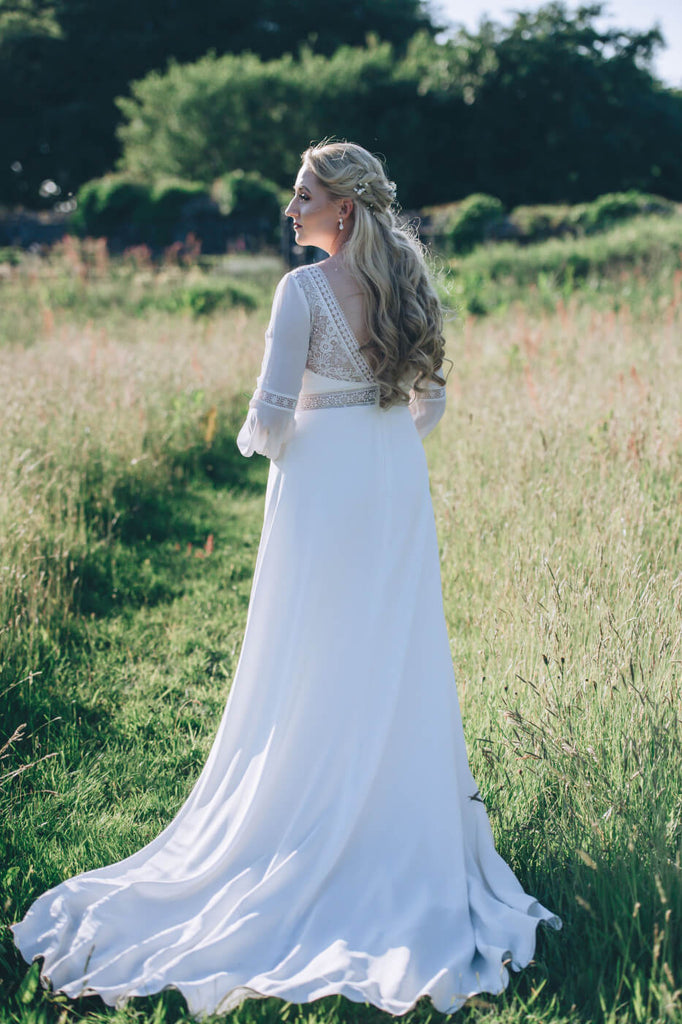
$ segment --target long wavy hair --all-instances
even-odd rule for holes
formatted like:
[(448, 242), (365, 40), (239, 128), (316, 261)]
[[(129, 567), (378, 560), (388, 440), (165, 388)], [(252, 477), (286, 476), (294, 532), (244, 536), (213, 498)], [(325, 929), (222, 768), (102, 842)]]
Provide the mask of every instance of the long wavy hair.
[(409, 230), (399, 224), (394, 210), (395, 184), (388, 179), (381, 162), (361, 146), (346, 142), (323, 142), (307, 149), (302, 155), (302, 163), (312, 171), (333, 199), (353, 199), (353, 228), (342, 250), (345, 264), (358, 281), (362, 292), (368, 340), (363, 347), (380, 389), (380, 406), (385, 407), (408, 402), (410, 386), (420, 392), (431, 382), (446, 384), (441, 371), (444, 355), (443, 320), (441, 305), (430, 280), (421, 244)]

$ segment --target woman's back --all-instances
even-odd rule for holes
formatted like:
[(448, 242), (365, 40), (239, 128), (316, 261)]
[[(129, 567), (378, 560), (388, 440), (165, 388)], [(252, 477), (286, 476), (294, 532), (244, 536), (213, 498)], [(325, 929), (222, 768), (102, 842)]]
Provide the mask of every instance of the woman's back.
[(332, 292), (355, 338), (361, 346), (367, 343), (368, 334), (364, 303), (364, 294), (358, 280), (341, 262), (328, 259), (317, 265), (324, 272)]

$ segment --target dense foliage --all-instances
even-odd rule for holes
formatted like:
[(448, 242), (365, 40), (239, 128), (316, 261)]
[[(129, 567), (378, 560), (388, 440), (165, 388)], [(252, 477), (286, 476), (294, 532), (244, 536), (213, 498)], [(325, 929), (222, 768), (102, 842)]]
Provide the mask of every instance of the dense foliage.
[[(596, 3), (569, 11), (564, 3), (550, 3), (532, 13), (519, 13), (510, 28), (484, 20), (476, 32), (458, 31), (448, 39), (436, 38), (419, 0), (358, 0), (350, 5), (328, 4), (340, 13), (336, 20), (317, 4), (265, 1), (239, 9), (224, 0), (179, 0), (162, 19), (160, 3), (102, 2), (91, 0), (24, 0), (11, 15), (8, 0), (0, 0), (0, 108), (9, 158), (0, 170), (0, 200), (35, 204), (42, 179), (53, 179), (64, 193), (111, 169), (122, 147), (122, 167), (137, 173), (207, 182), (236, 169), (261, 172), (281, 187), (289, 184), (300, 152), (311, 140), (331, 135), (350, 137), (386, 155), (404, 206), (419, 207), (482, 192), (499, 197), (506, 206), (534, 202), (580, 202), (605, 192), (637, 189), (682, 199), (682, 94), (663, 87), (650, 73), (651, 58), (662, 41), (658, 31), (639, 32), (597, 28), (604, 4)], [(315, 36), (312, 25), (327, 26)]]
[(507, 240), (523, 244), (536, 243), (549, 238), (576, 237), (603, 232), (621, 222), (649, 215), (666, 217), (675, 215), (677, 208), (676, 203), (658, 196), (630, 190), (626, 192), (607, 193), (590, 202), (574, 204), (552, 204), (520, 205), (508, 212), (498, 198), (483, 194), (470, 195), (460, 202), (424, 208), (419, 219), (421, 235), (439, 252), (447, 254), (462, 254), (485, 242)]
[(77, 192), (77, 208), (70, 216), (69, 229), (79, 235), (105, 239), (114, 250), (142, 244), (152, 245), (155, 249), (185, 242), (189, 235), (194, 237), (203, 251), (224, 252), (227, 242), (241, 237), (242, 243), (252, 249), (274, 244), (279, 238), (283, 195), (275, 185), (256, 172), (236, 170), (216, 178), (210, 186), (173, 177), (152, 177), (122, 173), (109, 174), (85, 183)]
[(0, 112), (7, 158), (0, 168), (0, 201), (35, 204), (42, 179), (55, 179), (64, 193), (111, 169), (119, 150), (114, 131), (118, 116), (113, 98), (127, 91), (128, 83), (154, 69), (162, 69), (170, 58), (185, 62), (195, 60), (211, 49), (219, 54), (249, 52), (268, 59), (296, 50), (309, 41), (319, 53), (330, 54), (342, 44), (362, 45), (371, 32), (402, 50), (417, 30), (435, 31), (419, 0), (314, 0), (251, 0), (250, 4), (227, 0), (69, 0), (0, 0)]
[(511, 30), (485, 23), (477, 36), (462, 32), (450, 42), (438, 43), (424, 35), (415, 36), (403, 58), (387, 43), (340, 49), (329, 59), (305, 50), (299, 57), (263, 62), (248, 54), (222, 57), (211, 54), (190, 65), (175, 64), (132, 85), (132, 97), (118, 101), (125, 119), (120, 129), (124, 167), (137, 172), (178, 174), (200, 180), (230, 168), (258, 169), (284, 186), (294, 173), (299, 153), (311, 139), (324, 137), (330, 130), (386, 154), (404, 206), (417, 207), (482, 191), (497, 196), (507, 205), (532, 202), (581, 201), (605, 192), (634, 188), (682, 198), (678, 169), (682, 155), (682, 96), (662, 88), (644, 68), (659, 38), (656, 33), (598, 32), (594, 24), (599, 5), (570, 14), (560, 4), (552, 4), (533, 15), (519, 15)]

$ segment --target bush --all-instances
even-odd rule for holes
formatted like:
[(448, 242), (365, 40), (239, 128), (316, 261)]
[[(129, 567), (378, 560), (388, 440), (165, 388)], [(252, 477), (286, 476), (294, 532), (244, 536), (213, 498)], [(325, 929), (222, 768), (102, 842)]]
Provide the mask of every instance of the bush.
[(605, 231), (616, 224), (645, 214), (670, 215), (676, 212), (676, 203), (661, 197), (632, 190), (628, 192), (604, 194), (591, 202), (572, 205), (564, 204), (520, 205), (505, 217), (501, 201), (485, 194), (475, 194), (459, 203), (425, 208), (423, 212), (427, 219), (423, 235), (435, 239), (446, 252), (464, 254), (481, 242), (510, 240), (522, 243), (539, 243), (552, 238), (573, 237)]
[(210, 205), (210, 198), (202, 185), (174, 178), (161, 178), (153, 184), (144, 183), (120, 172), (87, 182), (77, 193), (77, 208), (72, 217), (72, 226), (79, 234), (112, 237), (126, 243), (145, 241), (158, 245), (165, 245), (171, 242), (177, 233), (184, 235), (190, 228), (182, 224), (195, 207)]
[(86, 182), (77, 193), (77, 207), (72, 216), (72, 226), (78, 233), (99, 236), (117, 235), (136, 219), (141, 208), (149, 202), (149, 187), (123, 174), (111, 174)]
[(148, 191), (147, 201), (139, 207), (133, 219), (141, 229), (145, 239), (153, 244), (166, 245), (174, 240), (179, 228), (182, 236), (188, 232), (181, 229), (184, 221), (189, 220), (194, 210), (204, 208), (210, 200), (206, 189), (200, 184), (179, 179), (166, 178), (158, 180)]
[(638, 215), (650, 213), (668, 215), (675, 212), (675, 204), (667, 199), (635, 190), (624, 192), (608, 193), (581, 207), (577, 217), (577, 222), (586, 233), (597, 232), (606, 229), (615, 223)]
[(496, 228), (500, 227), (504, 219), (505, 210), (501, 201), (495, 197), (479, 193), (475, 193), (463, 200), (453, 211), (445, 235), (446, 243), (456, 253), (467, 252), (492, 236)]
[(4, 264), (12, 266), (17, 266), (20, 264), (22, 251), (19, 247), (14, 246), (12, 247), (4, 247), (0, 248), (0, 264)]
[(682, 216), (667, 218), (644, 216), (616, 225), (608, 231), (578, 237), (551, 238), (533, 245), (520, 246), (510, 242), (478, 247), (473, 253), (450, 260), (450, 274), (441, 278), (442, 297), (446, 306), (454, 306), (475, 315), (483, 315), (498, 310), (509, 310), (511, 303), (522, 303), (525, 308), (553, 309), (559, 300), (566, 301), (580, 289), (586, 302), (609, 305), (625, 301), (634, 307), (645, 302), (651, 303), (653, 309), (660, 296), (667, 295), (666, 304), (674, 292), (674, 282), (681, 269), (682, 237)]
[(245, 233), (261, 235), (265, 240), (272, 242), (277, 238), (281, 218), (282, 196), (279, 187), (255, 171), (244, 171), (239, 169), (227, 173), (217, 178), (211, 188), (211, 195), (223, 215), (227, 216), (233, 234)]
[(508, 220), (513, 229), (514, 237), (523, 243), (529, 243), (543, 241), (548, 238), (578, 233), (578, 225), (573, 212), (576, 208), (564, 204), (546, 205), (520, 206), (515, 208), (509, 216)]
[(166, 292), (147, 293), (143, 303), (146, 309), (152, 308), (171, 313), (190, 313), (195, 317), (208, 316), (217, 311), (240, 306), (247, 310), (254, 310), (259, 304), (258, 296), (254, 290), (242, 284), (231, 281), (195, 281)]

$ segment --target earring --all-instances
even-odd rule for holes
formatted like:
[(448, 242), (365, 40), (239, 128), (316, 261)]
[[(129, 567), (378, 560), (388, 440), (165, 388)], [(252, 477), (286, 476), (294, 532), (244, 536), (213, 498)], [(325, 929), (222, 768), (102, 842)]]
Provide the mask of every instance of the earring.
[(344, 226), (343, 221), (343, 219), (340, 215), (338, 223), (338, 227), (339, 231), (342, 231)]

